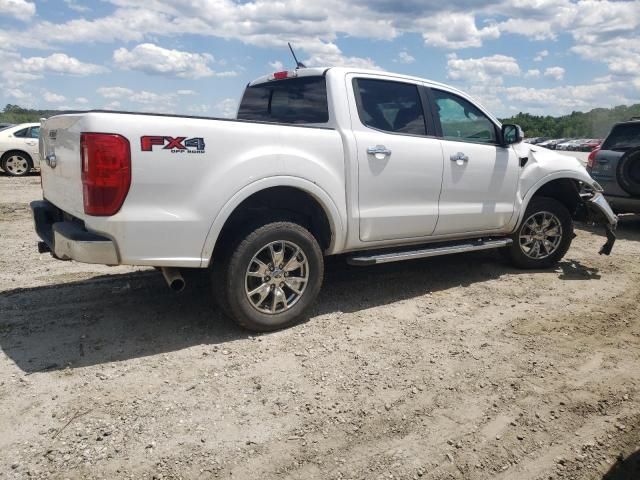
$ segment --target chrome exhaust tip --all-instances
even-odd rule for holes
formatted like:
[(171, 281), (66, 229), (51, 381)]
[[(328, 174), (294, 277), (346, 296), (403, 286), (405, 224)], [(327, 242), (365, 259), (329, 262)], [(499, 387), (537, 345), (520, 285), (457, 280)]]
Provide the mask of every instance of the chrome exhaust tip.
[(186, 283), (178, 268), (162, 267), (160, 269), (169, 288), (176, 292), (180, 292), (184, 290), (186, 286)]

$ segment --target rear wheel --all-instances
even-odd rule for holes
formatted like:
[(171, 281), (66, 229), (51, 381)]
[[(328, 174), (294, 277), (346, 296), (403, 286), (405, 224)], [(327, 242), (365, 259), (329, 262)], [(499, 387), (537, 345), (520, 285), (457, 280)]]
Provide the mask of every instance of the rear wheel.
[(33, 164), (30, 156), (24, 152), (14, 151), (6, 153), (2, 158), (1, 163), (2, 168), (9, 176), (19, 177), (27, 175), (31, 170)]
[(296, 323), (318, 295), (323, 280), (324, 268), (322, 252), (314, 236), (304, 227), (292, 222), (274, 222), (262, 226), (252, 231), (238, 244), (229, 248), (228, 255), (220, 255), (221, 264), (214, 264), (214, 294), (225, 311), (231, 317), (240, 325), (250, 330), (269, 331), (280, 329)]
[(570, 215), (566, 207), (555, 199), (543, 197), (538, 197), (532, 199), (524, 215), (524, 219), (516, 232), (512, 237), (513, 241), (512, 245), (506, 249), (506, 253), (513, 264), (519, 268), (534, 269), (551, 267), (559, 262), (569, 249), (573, 238), (573, 223)]

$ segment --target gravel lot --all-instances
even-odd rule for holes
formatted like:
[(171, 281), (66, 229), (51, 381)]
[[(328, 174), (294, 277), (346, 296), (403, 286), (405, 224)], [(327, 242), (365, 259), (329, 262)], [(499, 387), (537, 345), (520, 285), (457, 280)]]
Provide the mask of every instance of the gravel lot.
[(521, 272), (506, 266), (495, 251), (358, 269), (334, 258), (329, 262), (324, 290), (308, 322), (281, 332), (255, 336), (240, 330), (216, 311), (205, 286), (193, 286), (181, 295), (171, 293), (155, 270), (64, 263), (38, 253), (27, 204), (40, 196), (39, 176), (18, 179), (0, 178), (0, 478), (43, 478), (436, 479), (639, 479), (640, 431), (640, 219), (624, 217), (612, 257), (596, 254), (604, 241), (599, 232), (581, 226), (568, 256), (555, 271)]

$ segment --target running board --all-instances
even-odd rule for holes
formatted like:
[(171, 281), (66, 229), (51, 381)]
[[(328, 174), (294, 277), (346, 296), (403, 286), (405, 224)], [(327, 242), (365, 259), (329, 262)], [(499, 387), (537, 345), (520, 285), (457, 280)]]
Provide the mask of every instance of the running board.
[(350, 265), (359, 266), (367, 266), (408, 260), (475, 251), (494, 249), (509, 246), (514, 241), (509, 238), (503, 238), (501, 239), (491, 239), (472, 241), (471, 242), (442, 245), (406, 251), (397, 251), (390, 253), (381, 253), (349, 257), (347, 261)]

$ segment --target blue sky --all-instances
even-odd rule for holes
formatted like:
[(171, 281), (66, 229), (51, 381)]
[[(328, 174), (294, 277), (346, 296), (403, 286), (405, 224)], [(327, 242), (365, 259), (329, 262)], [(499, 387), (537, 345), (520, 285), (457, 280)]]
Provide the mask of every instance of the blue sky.
[(251, 79), (293, 64), (285, 43), (290, 40), (296, 47), (299, 58), (309, 65), (344, 65), (381, 69), (410, 74), (451, 84), (471, 93), (501, 117), (522, 111), (540, 114), (555, 114), (621, 104), (640, 103), (640, 1), (549, 0), (489, 1), (451, 0), (447, 2), (378, 0), (322, 0), (237, 1), (229, 0), (42, 0), (0, 0), (0, 105), (9, 103), (36, 108), (104, 108), (217, 116), (232, 116), (245, 84)]

